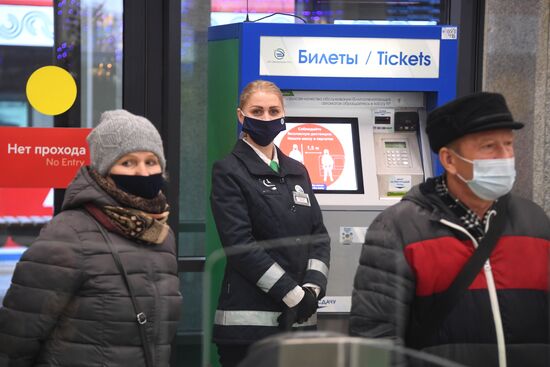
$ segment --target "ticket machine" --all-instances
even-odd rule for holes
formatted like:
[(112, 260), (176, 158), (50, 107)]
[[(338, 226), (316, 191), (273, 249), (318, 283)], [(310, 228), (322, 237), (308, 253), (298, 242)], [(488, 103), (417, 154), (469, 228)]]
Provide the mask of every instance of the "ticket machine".
[[(239, 92), (252, 80), (263, 79), (275, 82), (284, 92), (287, 128), (274, 141), (289, 156), (302, 162), (307, 168), (332, 241), (331, 266), (326, 297), (320, 301), (320, 319), (335, 316), (345, 317), (350, 310), (353, 281), (363, 241), (369, 225), (382, 210), (398, 202), (411, 187), (442, 170), (431, 153), (425, 132), (426, 116), (429, 111), (456, 96), (457, 28), (452, 26), (398, 26), (271, 24), (242, 23), (209, 28), (209, 106), (208, 125), (209, 164), (229, 152), (237, 138), (238, 128), (235, 111)], [(211, 217), (207, 223), (207, 253), (219, 247)]]
[(353, 279), (357, 266), (362, 244), (369, 224), (383, 209), (397, 202), (412, 187), (433, 174), (432, 161), (424, 129), (426, 117), (425, 95), (421, 92), (330, 91), (285, 91), (286, 129), (274, 141), (284, 153), (300, 161), (307, 167), (317, 199), (322, 209), (324, 221), (332, 240), (331, 267), (326, 298), (320, 301), (320, 313), (327, 317), (331, 314), (345, 315), (349, 312)]

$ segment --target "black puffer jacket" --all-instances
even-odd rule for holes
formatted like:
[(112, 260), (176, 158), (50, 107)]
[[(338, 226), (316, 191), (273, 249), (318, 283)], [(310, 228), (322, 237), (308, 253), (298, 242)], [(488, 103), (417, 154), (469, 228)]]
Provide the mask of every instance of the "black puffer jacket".
[(482, 269), (464, 296), (453, 308), (434, 335), (426, 335), (424, 326), (438, 300), (439, 294), (447, 289), (474, 250), (473, 241), (462, 231), (457, 229), (462, 226), (460, 221), (445, 205), (434, 191), (432, 179), (426, 183), (415, 187), (400, 202), (381, 213), (369, 227), (355, 278), (350, 323), (351, 335), (392, 338), (399, 344), (431, 353), (471, 366), (497, 366), (495, 306), (500, 310), (508, 366), (547, 366), (550, 362), (548, 288), (550, 237), (550, 222), (542, 209), (530, 201), (510, 195), (506, 213), (496, 213), (507, 217), (504, 231), (490, 257), (491, 272), (496, 288), (498, 306), (491, 305), (486, 274)]
[[(11, 285), (0, 310), (0, 366), (20, 367), (27, 366), (146, 366), (135, 314), (127, 288), (116, 266), (109, 248), (93, 220), (82, 208), (83, 204), (91, 202), (100, 205), (117, 203), (100, 188), (83, 167), (67, 190), (62, 212), (43, 228), (38, 238), (23, 255), (16, 268)], [(149, 318), (147, 323), (149, 340), (154, 344), (153, 356), (156, 366), (168, 366), (171, 342), (175, 333), (180, 313), (181, 298), (178, 279), (174, 237), (171, 232), (162, 245), (140, 244), (113, 233), (108, 234), (119, 253), (134, 288), (138, 301)]]
[[(211, 205), (220, 239), (228, 258), (214, 323), (214, 341), (223, 344), (249, 344), (269, 335), (279, 332), (277, 318), (286, 307), (283, 301), (284, 296), (295, 287), (307, 283), (319, 286), (321, 298), (325, 294), (330, 260), (330, 239), (323, 223), (321, 211), (313, 193), (307, 171), (302, 164), (278, 151), (280, 172), (276, 173), (260, 159), (250, 146), (240, 139), (230, 154), (213, 166)], [(310, 200), (307, 204), (294, 198), (299, 191), (305, 193)], [(315, 315), (298, 327), (312, 327), (317, 324)]]

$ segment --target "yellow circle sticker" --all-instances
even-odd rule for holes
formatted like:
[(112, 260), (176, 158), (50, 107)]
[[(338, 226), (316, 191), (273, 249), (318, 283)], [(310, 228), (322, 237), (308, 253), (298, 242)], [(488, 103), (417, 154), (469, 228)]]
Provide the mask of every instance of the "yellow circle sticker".
[(55, 66), (45, 66), (34, 71), (29, 78), (26, 85), (26, 92), (27, 98), (34, 109), (46, 115), (58, 115), (68, 110), (74, 103), (76, 99), (77, 91), (76, 83), (73, 77), (65, 69)]

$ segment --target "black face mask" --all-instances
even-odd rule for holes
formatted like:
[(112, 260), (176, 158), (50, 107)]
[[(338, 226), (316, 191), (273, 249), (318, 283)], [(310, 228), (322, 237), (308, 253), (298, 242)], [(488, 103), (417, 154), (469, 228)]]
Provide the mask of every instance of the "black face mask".
[(268, 121), (261, 120), (248, 117), (244, 115), (244, 120), (242, 130), (248, 134), (249, 134), (253, 141), (261, 146), (265, 146), (269, 145), (280, 132), (286, 130), (286, 125), (284, 121), (284, 117)]
[(154, 198), (158, 195), (160, 190), (163, 188), (165, 181), (161, 173), (147, 176), (133, 175), (123, 175), (111, 174), (110, 176), (113, 180), (118, 188), (130, 194), (148, 199)]

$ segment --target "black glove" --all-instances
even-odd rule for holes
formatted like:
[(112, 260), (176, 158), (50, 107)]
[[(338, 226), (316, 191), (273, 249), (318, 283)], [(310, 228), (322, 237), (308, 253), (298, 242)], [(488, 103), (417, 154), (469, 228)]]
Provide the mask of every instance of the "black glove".
[(286, 308), (277, 319), (279, 325), (279, 329), (286, 331), (291, 331), (293, 323), (303, 323), (309, 319), (317, 310), (318, 306), (317, 296), (313, 288), (307, 287), (301, 287), (304, 291), (304, 295), (301, 301), (295, 306), (291, 308)]
[(296, 306), (297, 310), (297, 323), (303, 323), (309, 319), (317, 310), (318, 306), (317, 296), (313, 288), (307, 287), (302, 287), (305, 293), (304, 296), (298, 305)]
[(290, 308), (286, 308), (277, 319), (279, 327), (280, 330), (285, 331), (289, 331), (292, 329), (292, 325), (297, 322), (297, 306)]

